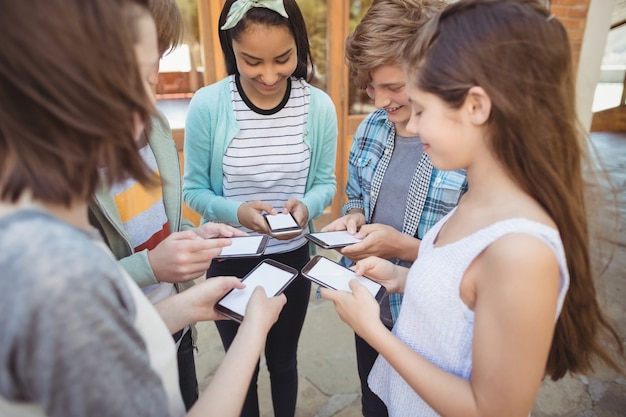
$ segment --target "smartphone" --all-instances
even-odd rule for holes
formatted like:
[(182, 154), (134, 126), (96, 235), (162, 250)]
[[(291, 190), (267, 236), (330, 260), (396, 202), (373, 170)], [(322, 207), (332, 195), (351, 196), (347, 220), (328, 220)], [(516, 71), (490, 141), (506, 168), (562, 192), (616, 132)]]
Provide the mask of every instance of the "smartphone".
[(231, 237), (232, 244), (222, 248), (221, 253), (214, 259), (242, 258), (257, 257), (263, 254), (264, 251), (267, 246), (269, 239), (268, 235), (257, 235), (253, 236), (243, 236)]
[(379, 303), (381, 301), (386, 292), (385, 287), (378, 283), (366, 277), (356, 277), (354, 271), (347, 268), (325, 257), (318, 255), (311, 259), (304, 267), (301, 272), (303, 276), (324, 287), (351, 292), (349, 285), (349, 281), (356, 278), (360, 283), (364, 285)]
[(267, 296), (270, 297), (281, 294), (290, 283), (295, 279), (298, 274), (298, 270), (271, 259), (265, 259), (243, 278), (242, 282), (247, 286), (243, 289), (233, 289), (220, 299), (216, 305), (216, 310), (228, 317), (238, 322), (242, 321), (244, 316), (247, 304), (255, 288), (259, 286), (263, 287)]
[(268, 214), (263, 215), (270, 231), (270, 235), (274, 236), (278, 236), (299, 233), (304, 229), (300, 226), (297, 222), (291, 213), (279, 213), (274, 215)]
[(308, 233), (304, 236), (312, 242), (321, 247), (327, 249), (341, 248), (362, 241), (362, 239), (355, 238), (355, 237), (344, 230), (345, 231), (318, 232)]

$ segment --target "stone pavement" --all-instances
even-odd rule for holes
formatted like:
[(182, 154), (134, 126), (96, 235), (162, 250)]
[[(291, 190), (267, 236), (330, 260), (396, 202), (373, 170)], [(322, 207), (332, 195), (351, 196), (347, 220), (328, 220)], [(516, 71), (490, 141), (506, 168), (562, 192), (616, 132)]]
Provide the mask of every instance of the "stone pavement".
[[(299, 346), (299, 390), (296, 417), (360, 417), (360, 387), (356, 370), (353, 333), (338, 317), (332, 304), (324, 300), (316, 300), (313, 291)], [(534, 417), (611, 417), (626, 416), (626, 376), (618, 374), (600, 365), (593, 374), (588, 376), (568, 376), (556, 382), (545, 381), (540, 390), (532, 415)], [(606, 273), (602, 278), (598, 291), (606, 312), (616, 322), (626, 350), (626, 225), (626, 134), (594, 133), (592, 139), (616, 189), (621, 222), (616, 238), (615, 253)], [(218, 334), (213, 323), (200, 323), (199, 328), (199, 351), (197, 355), (197, 368), (201, 390), (205, 387), (224, 355)], [(267, 370), (262, 359), (259, 380), (260, 405), (262, 417), (273, 416)], [(330, 257), (336, 252), (325, 252)]]

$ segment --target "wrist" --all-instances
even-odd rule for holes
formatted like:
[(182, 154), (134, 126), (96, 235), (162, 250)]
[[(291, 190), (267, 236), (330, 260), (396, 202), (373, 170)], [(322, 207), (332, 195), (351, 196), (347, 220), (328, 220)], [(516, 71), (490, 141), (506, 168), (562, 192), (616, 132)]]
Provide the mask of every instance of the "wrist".
[(267, 336), (267, 331), (263, 331), (262, 326), (252, 324), (250, 319), (246, 320), (245, 317), (238, 329), (237, 334), (240, 334), (248, 340), (248, 344), (257, 343), (263, 344)]
[(352, 208), (345, 213), (348, 214), (360, 214), (364, 216), (364, 210), (359, 208)]

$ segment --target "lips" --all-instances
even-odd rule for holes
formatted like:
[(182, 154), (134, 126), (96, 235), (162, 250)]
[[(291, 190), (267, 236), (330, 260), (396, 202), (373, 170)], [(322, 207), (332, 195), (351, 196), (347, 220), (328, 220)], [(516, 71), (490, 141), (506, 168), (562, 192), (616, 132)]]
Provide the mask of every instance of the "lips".
[(387, 113), (394, 113), (401, 109), (404, 106), (398, 106), (396, 107), (390, 107), (384, 108)]

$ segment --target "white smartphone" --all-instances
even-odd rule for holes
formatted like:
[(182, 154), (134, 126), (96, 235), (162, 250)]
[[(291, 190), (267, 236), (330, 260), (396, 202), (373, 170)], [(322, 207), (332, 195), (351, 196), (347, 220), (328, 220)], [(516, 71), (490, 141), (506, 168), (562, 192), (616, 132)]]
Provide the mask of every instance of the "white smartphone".
[(300, 226), (297, 222), (291, 213), (279, 213), (274, 215), (268, 214), (263, 215), (270, 230), (270, 235), (274, 236), (278, 236), (299, 233), (304, 229)]
[(343, 291), (352, 292), (349, 286), (349, 281), (356, 278), (361, 284), (365, 286), (378, 302), (381, 301), (386, 292), (385, 287), (378, 283), (366, 277), (361, 276), (357, 277), (353, 271), (325, 257), (318, 255), (311, 259), (304, 267), (301, 272), (303, 276), (324, 287)]
[(220, 299), (216, 305), (216, 310), (228, 317), (238, 322), (242, 322), (248, 302), (255, 288), (259, 286), (263, 287), (267, 296), (270, 297), (281, 294), (286, 288), (298, 275), (298, 270), (271, 259), (265, 259), (243, 278), (242, 282), (247, 286), (243, 289), (233, 289)]
[(305, 234), (305, 237), (309, 240), (322, 248), (329, 249), (341, 248), (362, 241), (362, 239), (356, 238), (345, 230), (341, 231), (317, 232)]
[(232, 244), (222, 248), (221, 253), (214, 259), (241, 258), (248, 258), (262, 256), (270, 238), (266, 235), (256, 235), (254, 236), (243, 236), (231, 237)]

